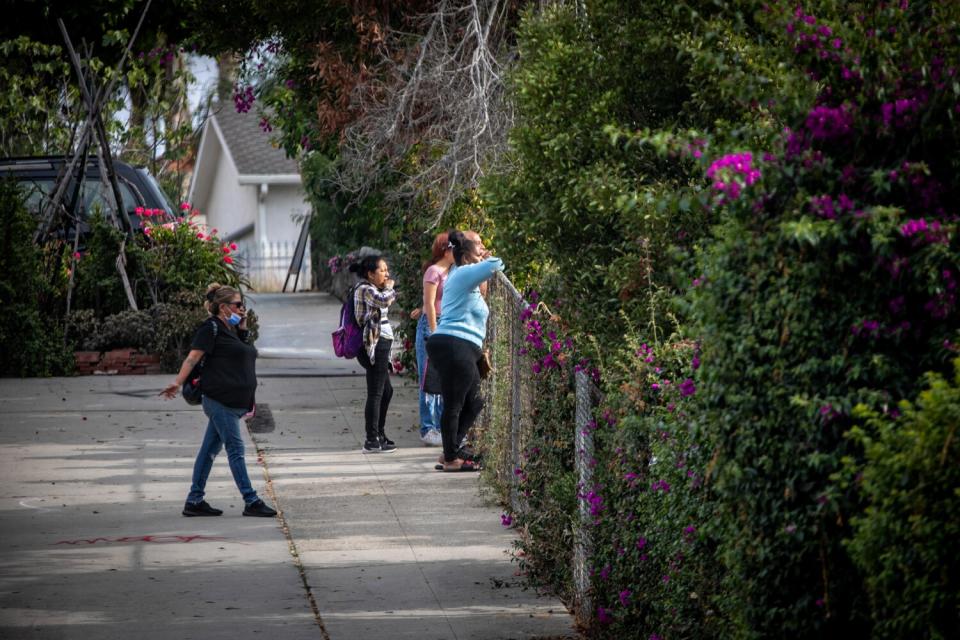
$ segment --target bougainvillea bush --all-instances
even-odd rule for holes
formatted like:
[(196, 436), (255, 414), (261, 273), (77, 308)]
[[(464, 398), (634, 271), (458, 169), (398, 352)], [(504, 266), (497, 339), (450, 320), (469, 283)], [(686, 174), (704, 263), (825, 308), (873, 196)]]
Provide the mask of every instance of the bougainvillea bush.
[[(846, 634), (862, 637), (885, 626), (895, 610), (872, 608), (865, 587), (876, 583), (875, 564), (851, 557), (843, 542), (851, 537), (850, 524), (871, 502), (857, 484), (841, 485), (835, 479), (844, 459), (863, 459), (863, 447), (846, 437), (856, 420), (850, 413), (857, 404), (894, 418), (899, 400), (914, 397), (926, 371), (948, 373), (959, 326), (956, 293), (960, 247), (956, 234), (960, 131), (957, 74), (959, 5), (951, 2), (767, 4), (757, 15), (760, 21), (818, 90), (812, 102), (785, 99), (778, 114), (787, 126), (772, 147), (716, 149), (710, 167), (725, 159), (725, 168), (711, 178), (712, 204), (723, 219), (702, 256), (702, 285), (692, 289), (692, 317), (703, 349), (698, 421), (704, 425), (704, 442), (718, 458), (710, 478), (717, 514), (712, 526), (726, 570), (720, 608), (739, 637), (819, 637)], [(745, 178), (743, 158), (748, 151), (758, 175)], [(921, 635), (934, 637), (933, 619)]]
[(591, 570), (595, 608), (596, 635), (607, 637), (678, 637), (727, 638), (725, 622), (716, 609), (722, 573), (710, 527), (714, 506), (707, 480), (712, 452), (703, 445), (703, 434), (690, 414), (698, 392), (695, 376), (700, 367), (699, 345), (678, 336), (658, 344), (639, 343), (640, 337), (630, 336), (614, 365), (604, 369), (605, 403), (592, 426), (596, 460), (594, 484), (583, 491), (593, 519), (588, 525), (594, 545)]
[[(676, 12), (701, 11), (704, 19), (676, 38), (688, 89), (683, 109), (702, 104), (715, 116), (712, 121), (678, 117), (673, 124), (638, 118), (632, 124), (616, 109), (618, 80), (610, 77), (606, 93), (574, 93), (583, 117), (603, 121), (617, 151), (605, 154), (607, 173), (578, 171), (573, 179), (564, 153), (587, 150), (584, 136), (572, 141), (546, 126), (522, 129), (523, 172), (550, 171), (529, 184), (524, 217), (511, 228), (553, 221), (552, 234), (523, 234), (523, 242), (551, 242), (538, 267), (563, 293), (595, 278), (575, 323), (578, 346), (594, 325), (605, 397), (595, 423), (597, 486), (579, 488), (578, 497), (595, 516), (592, 591), (596, 605), (590, 630), (599, 636), (620, 638), (737, 637), (741, 638), (894, 637), (904, 629), (919, 637), (941, 637), (958, 587), (947, 575), (929, 575), (939, 538), (910, 539), (938, 528), (958, 497), (947, 484), (925, 483), (900, 503), (881, 497), (877, 451), (851, 433), (884, 434), (883, 478), (909, 477), (919, 458), (895, 453), (904, 443), (879, 426), (897, 423), (901, 400), (916, 398), (928, 374), (947, 376), (960, 339), (956, 294), (960, 251), (957, 236), (960, 117), (960, 4), (949, 2), (759, 2), (679, 3)], [(535, 64), (576, 50), (567, 20), (555, 31), (542, 19), (527, 37), (541, 49), (525, 59)], [(521, 127), (528, 122), (522, 108), (555, 83), (579, 92), (579, 83), (544, 74), (521, 84)], [(564, 252), (565, 240), (585, 231), (614, 251), (586, 244), (588, 256)], [(908, 530), (877, 521), (880, 511), (904, 514), (916, 524)], [(639, 170), (631, 174), (621, 152), (638, 149)], [(615, 3), (588, 3), (589, 21)], [(528, 482), (551, 482), (533, 467), (524, 470)], [(895, 557), (874, 555), (882, 547), (906, 554), (902, 564)], [(617, 323), (611, 285), (627, 317)], [(906, 579), (910, 603), (893, 602)], [(620, 212), (605, 226), (587, 226), (611, 212)], [(621, 193), (581, 189), (585, 180)], [(685, 221), (707, 220), (705, 236)], [(617, 337), (610, 327), (625, 328), (638, 338)], [(605, 101), (588, 109), (582, 104), (594, 95)]]

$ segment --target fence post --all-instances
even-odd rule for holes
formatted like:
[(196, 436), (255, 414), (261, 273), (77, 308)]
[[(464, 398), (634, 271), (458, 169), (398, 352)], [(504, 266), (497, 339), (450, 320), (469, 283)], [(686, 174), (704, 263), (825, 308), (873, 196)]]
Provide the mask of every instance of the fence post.
[[(511, 370), (511, 427), (510, 431), (511, 443), (511, 468), (507, 471), (510, 475), (511, 493), (511, 502), (512, 510), (518, 514), (521, 510), (519, 496), (517, 476), (512, 471), (519, 466), (519, 458), (520, 436), (522, 405), (521, 392), (521, 360), (518, 356)], [(511, 318), (511, 345), (514, 350), (521, 342), (521, 330), (519, 318), (515, 313), (515, 317)]]
[[(575, 441), (576, 445), (575, 462), (578, 478), (579, 494), (583, 494), (590, 490), (593, 482), (593, 469), (590, 463), (594, 455), (593, 433), (590, 427), (593, 405), (593, 384), (586, 372), (578, 370), (575, 375)], [(592, 605), (590, 594), (589, 564), (592, 553), (591, 528), (591, 520), (588, 502), (582, 499), (578, 499), (579, 521), (575, 531), (574, 567), (575, 607), (576, 618), (586, 623), (592, 616)]]

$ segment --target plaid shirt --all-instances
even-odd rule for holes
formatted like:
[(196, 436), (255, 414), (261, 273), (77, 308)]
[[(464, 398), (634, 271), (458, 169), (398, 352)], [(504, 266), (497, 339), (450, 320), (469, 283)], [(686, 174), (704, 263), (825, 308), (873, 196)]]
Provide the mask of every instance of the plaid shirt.
[(364, 345), (371, 363), (374, 361), (375, 348), (380, 336), (381, 310), (387, 309), (397, 296), (397, 292), (393, 289), (379, 290), (364, 279), (354, 290), (354, 314), (359, 324), (363, 327)]

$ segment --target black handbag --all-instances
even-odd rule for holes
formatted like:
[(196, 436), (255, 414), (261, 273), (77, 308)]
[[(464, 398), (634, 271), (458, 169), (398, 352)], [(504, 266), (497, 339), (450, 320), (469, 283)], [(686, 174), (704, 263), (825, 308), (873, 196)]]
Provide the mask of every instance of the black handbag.
[(432, 365), (428, 357), (425, 366), (425, 372), (422, 386), (422, 390), (426, 393), (437, 395), (442, 395), (441, 378), (439, 371)]
[[(202, 399), (201, 380), (202, 370), (207, 356), (205, 355), (193, 368), (182, 386), (181, 395), (188, 405), (195, 406), (201, 404)], [(218, 329), (216, 321), (212, 321), (213, 326), (214, 340), (216, 340)]]

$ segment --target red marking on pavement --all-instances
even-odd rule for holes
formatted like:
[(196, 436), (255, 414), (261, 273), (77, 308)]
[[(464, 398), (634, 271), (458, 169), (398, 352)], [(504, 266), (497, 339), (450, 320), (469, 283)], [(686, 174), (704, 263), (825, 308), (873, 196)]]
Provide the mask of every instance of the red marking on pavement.
[(91, 545), (99, 543), (156, 543), (160, 544), (187, 543), (198, 541), (225, 541), (229, 538), (215, 536), (195, 535), (146, 535), (142, 536), (128, 536), (113, 538), (100, 537), (88, 539), (66, 540), (56, 542), (55, 545)]

